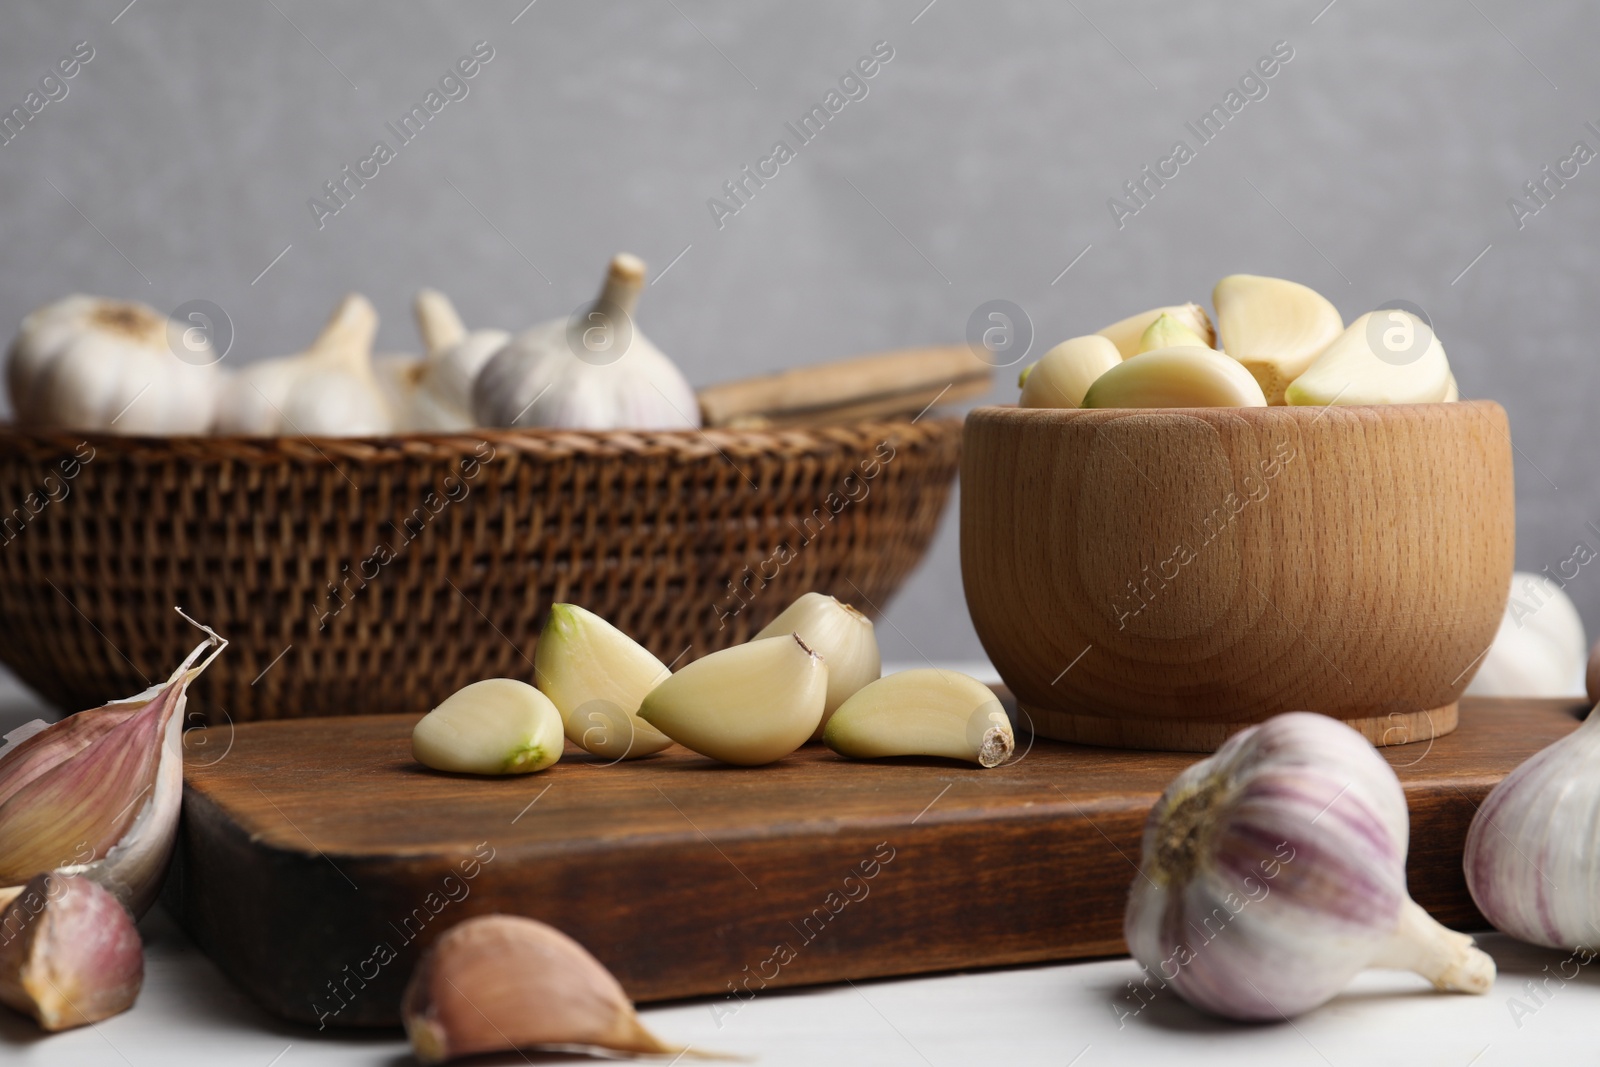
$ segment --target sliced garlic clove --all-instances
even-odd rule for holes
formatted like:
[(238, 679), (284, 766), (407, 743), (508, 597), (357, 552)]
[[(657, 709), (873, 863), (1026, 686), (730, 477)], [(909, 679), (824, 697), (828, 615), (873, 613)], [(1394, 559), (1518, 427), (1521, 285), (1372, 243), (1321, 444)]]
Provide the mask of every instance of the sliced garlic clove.
[(1130, 357), (1102, 375), (1087, 391), (1082, 406), (1090, 408), (1264, 407), (1268, 401), (1255, 379), (1239, 362), (1208, 348), (1180, 347), (1159, 350)]
[(556, 763), (562, 754), (564, 741), (561, 716), (549, 698), (532, 686), (518, 680), (499, 678), (472, 683), (453, 694), (417, 722), (412, 739), (413, 756), (427, 767), (442, 771), (487, 775), (525, 774), (540, 771)]
[(1150, 325), (1140, 337), (1138, 354), (1174, 347), (1191, 347), (1210, 348), (1210, 343), (1190, 326), (1169, 313), (1162, 312)]
[(839, 754), (860, 759), (919, 755), (958, 759), (992, 768), (1006, 761), (1014, 750), (1013, 726), (992, 689), (964, 674), (942, 669), (920, 669), (896, 673), (866, 686), (838, 708), (824, 733), (823, 742)]
[(1448, 395), (1452, 376), (1444, 348), (1426, 322), (1402, 309), (1385, 309), (1360, 316), (1285, 390), (1287, 404), (1308, 406), (1405, 404), (1443, 402)]
[(1214, 344), (1216, 335), (1211, 322), (1203, 308), (1193, 303), (1155, 308), (1128, 317), (1095, 332), (1099, 335), (1108, 338), (1115, 344), (1124, 359), (1139, 354), (1139, 343), (1144, 333), (1155, 320), (1163, 314), (1167, 314), (1190, 329), (1201, 338), (1207, 348)]
[(1048, 408), (1076, 408), (1082, 406), (1084, 395), (1095, 380), (1122, 361), (1122, 355), (1110, 340), (1097, 334), (1067, 340), (1053, 347), (1032, 367), (1020, 383), (1022, 392), (1018, 402), (1021, 407)]
[(567, 738), (591, 753), (612, 760), (641, 757), (658, 752), (671, 744), (672, 740), (638, 717), (638, 708), (649, 691), (671, 674), (656, 657), (601, 617), (573, 604), (554, 604), (535, 649), (535, 682), (560, 713)]
[(125, 1011), (134, 1004), (143, 983), (142, 943), (131, 916), (111, 893), (87, 877), (40, 873), (30, 880), (0, 917), (0, 1003), (33, 1017), (43, 1030), (54, 1032), (94, 1023)]
[(811, 737), (821, 721), (826, 704), (829, 671), (822, 660), (795, 635), (762, 639), (719, 651), (686, 666), (647, 694), (638, 716), (680, 744), (700, 754), (732, 764), (757, 765), (773, 762), (795, 751)]
[(1259, 383), (1270, 404), (1284, 405), (1284, 392), (1343, 331), (1342, 317), (1332, 303), (1309, 287), (1285, 279), (1241, 274), (1224, 277), (1212, 292), (1221, 349), (1244, 365)]
[(556, 929), (536, 920), (496, 914), (469, 919), (449, 929), (427, 950), (410, 978), (401, 1006), (404, 1024), (416, 1056), (423, 1064), (437, 1064), (465, 1056), (546, 1047), (580, 1047), (646, 1055), (680, 1055), (684, 1050), (667, 1046), (644, 1027), (619, 983), (583, 946)]
[(840, 705), (862, 688), (881, 677), (881, 657), (872, 621), (852, 606), (824, 594), (811, 592), (801, 596), (751, 639), (758, 640), (794, 633), (824, 661), (827, 671), (827, 692), (822, 721), (813, 733), (813, 740), (819, 738), (829, 719)]

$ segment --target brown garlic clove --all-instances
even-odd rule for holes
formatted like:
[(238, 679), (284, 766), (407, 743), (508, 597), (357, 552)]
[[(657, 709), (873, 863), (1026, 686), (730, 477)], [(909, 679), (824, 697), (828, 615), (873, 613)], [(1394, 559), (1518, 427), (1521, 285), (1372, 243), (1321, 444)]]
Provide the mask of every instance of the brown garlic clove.
[(637, 1054), (672, 1055), (685, 1051), (665, 1045), (642, 1025), (623, 989), (609, 971), (576, 941), (552, 927), (532, 919), (497, 914), (472, 918), (449, 929), (423, 956), (409, 982), (402, 1005), (403, 1020), (416, 1056), (423, 1064), (437, 1064), (465, 1056), (538, 1047), (581, 1046)]
[(53, 1032), (93, 1023), (128, 1010), (138, 997), (143, 977), (142, 944), (131, 916), (111, 893), (86, 877), (42, 873), (31, 879), (0, 917), (0, 1002), (33, 1017), (44, 1030)]

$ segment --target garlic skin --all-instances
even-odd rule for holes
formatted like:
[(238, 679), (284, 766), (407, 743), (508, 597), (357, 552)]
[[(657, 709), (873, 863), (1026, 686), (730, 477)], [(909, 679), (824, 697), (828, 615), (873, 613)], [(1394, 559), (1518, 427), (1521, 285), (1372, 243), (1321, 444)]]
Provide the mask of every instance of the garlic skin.
[(822, 658), (827, 668), (827, 692), (822, 720), (813, 734), (813, 740), (820, 738), (831, 716), (850, 697), (865, 686), (881, 677), (881, 657), (872, 621), (852, 606), (822, 593), (809, 592), (798, 598), (751, 639), (758, 640), (795, 633), (802, 642)]
[(142, 987), (143, 969), (142, 943), (132, 918), (113, 895), (87, 877), (40, 874), (31, 879), (0, 917), (0, 1003), (29, 1015), (48, 1033), (99, 1022), (133, 1006)]
[(671, 739), (637, 716), (644, 697), (671, 672), (651, 653), (601, 617), (573, 604), (554, 604), (535, 647), (535, 679), (538, 687), (551, 701), (560, 714), (567, 739), (595, 755), (614, 760), (644, 757), (672, 745)]
[(1082, 406), (1085, 393), (1100, 376), (1122, 361), (1122, 355), (1111, 341), (1096, 334), (1067, 340), (1051, 348), (1038, 362), (1027, 369), (1019, 382), (1021, 393), (1018, 403), (1021, 407), (1044, 408), (1077, 408)]
[(1341, 334), (1284, 390), (1287, 405), (1370, 405), (1441, 402), (1447, 398), (1452, 375), (1445, 351), (1432, 329), (1422, 319), (1402, 309), (1386, 309), (1361, 315)]
[(301, 354), (253, 362), (230, 378), (219, 399), (215, 430), (221, 434), (267, 436), (290, 435), (348, 436), (380, 435), (394, 432), (395, 420), (373, 366), (372, 347), (378, 324), (377, 312), (368, 300), (359, 294), (347, 294), (311, 347)]
[(919, 669), (892, 674), (864, 687), (840, 707), (824, 730), (823, 741), (839, 754), (858, 759), (919, 755), (958, 759), (990, 769), (1006, 761), (1015, 749), (1013, 726), (992, 689), (967, 675), (940, 669)]
[(1472, 696), (1573, 697), (1585, 693), (1587, 639), (1581, 617), (1572, 601), (1554, 581), (1542, 574), (1517, 571), (1512, 575), (1510, 597), (1494, 640), (1482, 659), (1464, 694)]
[(645, 265), (638, 257), (623, 253), (612, 259), (602, 293), (584, 318), (552, 320), (517, 335), (484, 364), (473, 383), (472, 410), (480, 425), (595, 430), (631, 429), (652, 430), (695, 428), (701, 426), (698, 398), (677, 367), (639, 331), (632, 316), (645, 280)]
[(697, 753), (731, 764), (749, 766), (771, 763), (793, 752), (810, 739), (820, 723), (826, 703), (829, 672), (822, 659), (796, 635), (762, 639), (719, 651), (689, 664), (656, 687), (644, 699), (638, 716), (673, 740)]
[(1266, 406), (1267, 400), (1255, 378), (1239, 362), (1211, 349), (1192, 346), (1161, 349), (1131, 356), (1099, 377), (1084, 395), (1083, 408), (1258, 407)]
[(1144, 333), (1159, 316), (1166, 314), (1190, 329), (1201, 338), (1205, 347), (1213, 347), (1216, 335), (1210, 319), (1203, 308), (1193, 302), (1181, 305), (1159, 307), (1132, 315), (1095, 332), (1112, 341), (1124, 359), (1139, 354), (1139, 346)]
[[(183, 327), (145, 304), (74, 295), (32, 311), (24, 319), (7, 359), (7, 383), (17, 424), (22, 428), (112, 432), (134, 435), (185, 435), (205, 433), (211, 424), (224, 376), (211, 360), (209, 344), (187, 345), (182, 340)], [(176, 351), (192, 352), (196, 362), (178, 358)]]
[(412, 742), (413, 756), (426, 766), (441, 771), (485, 775), (507, 775), (533, 773), (554, 765), (562, 755), (564, 744), (561, 715), (549, 698), (532, 686), (518, 680), (499, 678), (476, 682), (463, 687), (424, 716), (414, 728)]
[(397, 432), (460, 432), (477, 426), (471, 411), (471, 392), (474, 379), (488, 359), (511, 339), (505, 330), (485, 329), (468, 332), (449, 298), (437, 290), (423, 289), (414, 297), (414, 312), (426, 351), (424, 356), (378, 356), (373, 367), (394, 418)]
[(403, 1022), (418, 1061), (435, 1065), (466, 1056), (525, 1049), (578, 1046), (615, 1052), (667, 1056), (685, 1051), (665, 1045), (642, 1025), (620, 984), (583, 946), (555, 928), (532, 919), (494, 914), (469, 919), (449, 929), (427, 950), (411, 976), (402, 1001)]
[(1236, 273), (1220, 280), (1212, 292), (1221, 349), (1244, 365), (1259, 382), (1270, 404), (1283, 405), (1285, 391), (1344, 330), (1342, 318), (1335, 305), (1311, 288), (1285, 279)]
[(1363, 968), (1382, 967), (1415, 970), (1442, 990), (1487, 993), (1495, 973), (1493, 961), (1466, 936), (1444, 929), (1407, 895), (1405, 872), (1409, 827), (1405, 796), (1391, 767), (1361, 735), (1336, 719), (1295, 711), (1235, 733), (1217, 753), (1181, 772), (1158, 801), (1145, 826), (1140, 874), (1133, 882), (1125, 919), (1125, 936), (1136, 960), (1190, 1003), (1215, 1014), (1239, 1020), (1282, 1019), (1302, 1013), (1333, 999)]

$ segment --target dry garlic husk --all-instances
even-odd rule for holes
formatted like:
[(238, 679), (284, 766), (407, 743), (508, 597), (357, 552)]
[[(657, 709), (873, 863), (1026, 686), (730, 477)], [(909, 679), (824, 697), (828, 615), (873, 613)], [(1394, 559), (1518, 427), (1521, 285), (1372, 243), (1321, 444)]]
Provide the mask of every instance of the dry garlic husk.
[(581, 1047), (612, 1052), (667, 1056), (684, 1051), (664, 1044), (643, 1026), (618, 981), (585, 948), (562, 932), (537, 920), (496, 914), (469, 919), (449, 929), (426, 952), (410, 978), (402, 1003), (403, 1021), (416, 1057), (424, 1064), (438, 1064), (465, 1056), (539, 1048)]
[(1013, 727), (996, 695), (987, 685), (959, 672), (937, 669), (919, 669), (892, 674), (868, 685), (842, 704), (829, 722), (823, 736), (824, 743), (842, 755), (862, 759), (917, 755), (943, 757), (976, 763), (989, 769), (1008, 760), (1014, 749)]
[(1283, 279), (1237, 273), (1221, 279), (1212, 292), (1221, 349), (1244, 365), (1258, 381), (1270, 404), (1283, 405), (1285, 391), (1343, 331), (1343, 321), (1336, 307), (1312, 288)]
[(142, 943), (132, 918), (115, 896), (87, 877), (40, 873), (32, 878), (0, 916), (0, 1003), (33, 1017), (43, 1030), (54, 1032), (97, 1022), (131, 1008), (141, 990), (143, 974)]
[(1467, 836), (1463, 862), (1467, 883), (1475, 904), (1495, 928), (1523, 940), (1554, 948), (1575, 949), (1597, 945), (1600, 933), (1600, 853), (1594, 784), (1600, 774), (1600, 715), (1592, 710), (1577, 730), (1526, 760), (1492, 790), (1475, 814)]
[(1581, 617), (1571, 599), (1555, 581), (1542, 573), (1514, 572), (1509, 598), (1494, 640), (1482, 658), (1465, 692), (1465, 696), (1568, 697), (1580, 695), (1584, 691), (1588, 642)]
[(1140, 874), (1132, 884), (1124, 932), (1134, 958), (1160, 983), (1169, 984), (1188, 1002), (1222, 1016), (1244, 1020), (1282, 1019), (1310, 1010), (1336, 996), (1358, 972), (1371, 967), (1413, 970), (1442, 990), (1483, 993), (1493, 984), (1494, 964), (1467, 936), (1444, 929), (1407, 896), (1405, 871), (1409, 830), (1406, 800), (1392, 768), (1359, 733), (1332, 718), (1296, 711), (1234, 734), (1215, 755), (1188, 768), (1168, 787), (1146, 821)]
[(671, 739), (700, 754), (732, 764), (757, 765), (773, 762), (793, 752), (812, 737), (821, 721), (826, 704), (829, 672), (823, 660), (795, 634), (753, 641), (717, 652), (684, 667), (646, 695), (638, 715)]
[(810, 592), (801, 596), (754, 636), (753, 641), (794, 633), (825, 662), (827, 670), (827, 692), (822, 721), (814, 732), (813, 739), (820, 738), (831, 715), (852, 695), (881, 676), (881, 658), (872, 621), (852, 606), (822, 593)]
[(1018, 403), (1022, 407), (1047, 408), (1076, 408), (1082, 406), (1084, 395), (1095, 380), (1122, 361), (1122, 355), (1113, 343), (1104, 336), (1093, 334), (1067, 340), (1053, 347), (1035, 364), (1025, 370), (1019, 382), (1021, 393)]
[(1211, 322), (1204, 309), (1197, 304), (1190, 303), (1181, 305), (1159, 307), (1133, 315), (1096, 331), (1098, 335), (1108, 338), (1115, 344), (1124, 359), (1139, 354), (1141, 341), (1145, 332), (1157, 318), (1164, 314), (1186, 326), (1200, 337), (1204, 346), (1210, 347), (1214, 344), (1216, 335)]
[(1445, 351), (1429, 325), (1420, 318), (1402, 309), (1386, 309), (1359, 316), (1285, 391), (1285, 403), (1292, 405), (1370, 405), (1443, 402), (1449, 394), (1452, 377)]
[(372, 435), (392, 432), (396, 421), (374, 369), (372, 347), (378, 324), (377, 312), (364, 296), (347, 294), (311, 347), (298, 355), (258, 361), (247, 366), (230, 378), (219, 399), (216, 427), (218, 433), (250, 435)]
[(1137, 354), (1175, 347), (1188, 347), (1211, 348), (1209, 342), (1186, 323), (1170, 313), (1162, 312), (1150, 325), (1140, 337)]
[(1083, 408), (1255, 407), (1266, 406), (1267, 400), (1255, 378), (1237, 361), (1208, 348), (1189, 346), (1163, 349), (1131, 356), (1099, 377), (1084, 395)]
[(539, 637), (535, 653), (535, 682), (560, 713), (566, 737), (594, 755), (613, 760), (646, 756), (662, 750), (673, 742), (636, 714), (645, 696), (671, 673), (660, 660), (600, 616), (573, 604), (554, 604)]
[(638, 257), (624, 253), (613, 258), (600, 296), (584, 315), (547, 322), (517, 335), (484, 364), (474, 383), (472, 409), (481, 425), (601, 430), (620, 429), (680, 429), (700, 426), (698, 398), (675, 364), (640, 332), (632, 315), (645, 282), (645, 265)]
[(554, 765), (560, 758), (565, 744), (561, 716), (550, 699), (536, 688), (519, 680), (500, 678), (480, 681), (461, 688), (424, 716), (413, 729), (412, 754), (421, 763), (436, 770), (483, 775), (508, 775), (533, 773)]
[(31, 877), (47, 872), (86, 876), (108, 889), (135, 917), (143, 914), (155, 900), (174, 847), (182, 792), (182, 728), (187, 686), (227, 644), (208, 629), (211, 639), (195, 648), (168, 680), (130, 698), (73, 715), (42, 728), (32, 723), (6, 736), (13, 742), (0, 751), (0, 887), (0, 902), (13, 898)]
[(20, 427), (160, 435), (201, 434), (210, 428), (223, 378), (205, 337), (184, 336), (184, 327), (144, 304), (75, 295), (37, 309), (26, 316), (8, 354), (7, 379), (15, 418)]
[(437, 290), (423, 289), (414, 298), (414, 312), (427, 354), (420, 357), (378, 357), (374, 367), (399, 431), (452, 432), (470, 429), (476, 425), (471, 410), (471, 385), (484, 364), (511, 339), (508, 332), (496, 329), (482, 329), (468, 332), (450, 299)]

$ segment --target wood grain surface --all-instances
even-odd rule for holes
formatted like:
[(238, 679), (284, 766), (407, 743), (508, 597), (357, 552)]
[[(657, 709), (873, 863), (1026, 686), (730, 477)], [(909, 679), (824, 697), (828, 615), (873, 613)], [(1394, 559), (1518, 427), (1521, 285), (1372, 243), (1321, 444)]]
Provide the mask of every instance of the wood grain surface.
[[(1010, 764), (987, 772), (929, 759), (852, 763), (815, 744), (769, 768), (727, 768), (676, 747), (644, 760), (614, 767), (575, 753), (540, 775), (485, 780), (427, 772), (409, 757), (410, 716), (380, 716), (256, 723), (189, 734), (183, 829), (167, 901), (205, 951), (258, 1003), (283, 1018), (331, 1026), (394, 1024), (404, 983), (422, 945), (468, 916), (498, 911), (536, 916), (572, 934), (610, 967), (640, 1001), (707, 995), (715, 1011), (736, 1011), (747, 990), (1122, 953), (1122, 911), (1148, 809), (1193, 755), (1112, 750), (1037, 740)], [(1433, 741), (1382, 750), (1404, 783), (1413, 818), (1409, 876), (1414, 897), (1443, 921), (1469, 929), (1483, 925), (1465, 890), (1459, 859), (1472, 812), (1491, 787), (1521, 760), (1574, 728), (1582, 709), (1564, 701), (1463, 700), (1460, 730)]]

